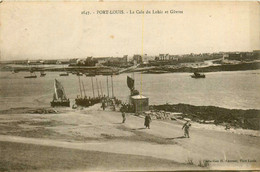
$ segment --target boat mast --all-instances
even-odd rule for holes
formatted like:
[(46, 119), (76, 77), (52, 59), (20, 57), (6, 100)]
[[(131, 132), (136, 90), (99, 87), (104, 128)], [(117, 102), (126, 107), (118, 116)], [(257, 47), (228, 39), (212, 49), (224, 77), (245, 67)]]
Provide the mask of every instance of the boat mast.
[(100, 82), (101, 93), (101, 97), (103, 97), (103, 92), (102, 88), (101, 81)]
[(78, 75), (79, 82), (79, 86), (81, 98), (82, 98), (82, 94), (81, 87), (80, 77)]
[(100, 97), (99, 91), (99, 87), (98, 82), (96, 77), (96, 83), (97, 87), (98, 97)]
[(82, 83), (83, 89), (84, 97), (86, 97), (85, 89), (84, 86), (83, 81), (81, 81)]
[(93, 81), (93, 77), (91, 77), (92, 86), (93, 96), (94, 98), (95, 96), (94, 88)]
[(111, 74), (111, 79), (112, 91), (112, 98), (114, 98), (114, 94), (113, 85), (113, 76)]
[(107, 78), (107, 92), (109, 98), (109, 94), (108, 81), (108, 75)]

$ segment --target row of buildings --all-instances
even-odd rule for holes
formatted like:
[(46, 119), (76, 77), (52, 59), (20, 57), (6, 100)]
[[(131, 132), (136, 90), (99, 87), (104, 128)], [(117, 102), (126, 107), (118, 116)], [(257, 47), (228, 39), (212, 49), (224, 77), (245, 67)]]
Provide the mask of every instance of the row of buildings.
[(122, 57), (99, 57), (75, 58), (71, 59), (53, 60), (21, 60), (8, 62), (14, 64), (32, 65), (45, 64), (65, 64), (73, 66), (110, 66), (123, 67), (130, 66), (136, 64), (145, 64), (156, 65), (184, 63), (202, 61), (215, 59), (230, 60), (237, 60), (239, 61), (260, 59), (260, 50), (255, 50), (251, 52), (228, 52), (210, 53), (206, 53), (194, 54), (194, 53), (179, 55), (164, 54), (160, 54), (155, 56), (150, 56), (146, 54), (142, 55), (138, 54), (133, 55), (130, 59), (127, 54)]

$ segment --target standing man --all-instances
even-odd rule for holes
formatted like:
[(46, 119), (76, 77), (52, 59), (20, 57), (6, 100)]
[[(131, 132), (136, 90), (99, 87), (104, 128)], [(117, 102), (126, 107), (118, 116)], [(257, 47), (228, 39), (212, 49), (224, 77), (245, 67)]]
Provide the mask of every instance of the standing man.
[(191, 125), (188, 120), (183, 126), (182, 129), (184, 129), (184, 137), (188, 137), (189, 139), (189, 129)]
[(126, 112), (122, 112), (122, 116), (123, 120), (122, 123), (125, 123), (126, 118), (125, 113)]
[(104, 111), (105, 109), (105, 103), (103, 99), (102, 104), (102, 106), (101, 106)]
[(145, 119), (144, 126), (149, 129), (150, 129), (151, 118), (149, 114), (148, 113), (145, 117)]

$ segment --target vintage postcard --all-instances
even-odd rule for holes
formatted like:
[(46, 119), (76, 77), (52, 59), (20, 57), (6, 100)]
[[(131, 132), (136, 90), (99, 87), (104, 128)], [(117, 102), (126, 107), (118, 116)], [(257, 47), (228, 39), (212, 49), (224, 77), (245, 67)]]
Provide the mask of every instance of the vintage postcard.
[(1, 1), (0, 6), (0, 171), (135, 171), (244, 170), (260, 170), (260, 38), (260, 4), (256, 1), (210, 2), (202, 1), (180, 2), (104, 2), (38, 1), (22, 2)]

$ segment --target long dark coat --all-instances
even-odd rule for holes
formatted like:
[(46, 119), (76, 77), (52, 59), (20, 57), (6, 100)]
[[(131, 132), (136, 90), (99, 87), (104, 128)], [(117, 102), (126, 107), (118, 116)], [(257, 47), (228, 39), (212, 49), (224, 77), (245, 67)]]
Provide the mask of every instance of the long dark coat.
[(145, 120), (144, 124), (147, 128), (148, 127), (150, 126), (151, 118), (151, 117), (147, 115), (146, 117), (145, 115)]

